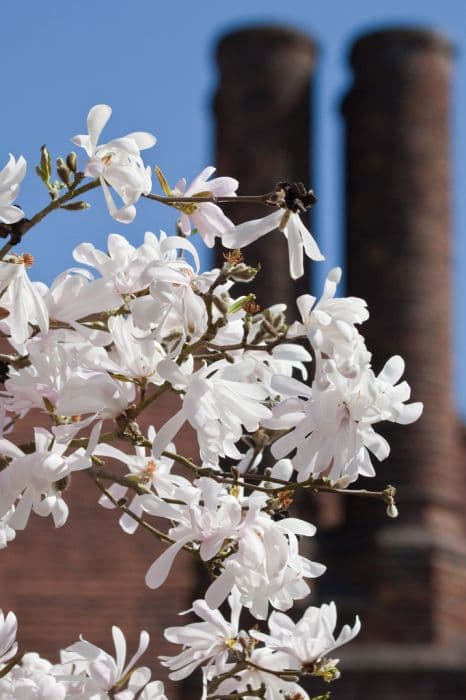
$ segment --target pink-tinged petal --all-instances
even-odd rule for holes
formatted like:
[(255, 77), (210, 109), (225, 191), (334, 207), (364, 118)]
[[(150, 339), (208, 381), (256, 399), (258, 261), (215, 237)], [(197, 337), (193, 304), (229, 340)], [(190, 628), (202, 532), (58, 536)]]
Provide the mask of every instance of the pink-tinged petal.
[(238, 188), (239, 184), (238, 180), (230, 177), (218, 177), (208, 183), (208, 189), (216, 196), (233, 196)]
[(87, 125), (91, 143), (94, 149), (96, 145), (103, 129), (110, 118), (112, 111), (110, 106), (104, 104), (100, 104), (92, 107), (87, 116)]
[(296, 379), (280, 375), (275, 375), (271, 381), (271, 385), (272, 389), (282, 395), (289, 396), (300, 396), (310, 398), (312, 397), (312, 389), (308, 386)]
[(205, 184), (209, 177), (215, 172), (216, 168), (212, 166), (208, 166), (202, 170), (200, 174), (195, 177), (195, 178), (190, 184), (185, 193), (186, 196), (190, 196), (194, 195), (199, 192), (206, 191), (206, 189), (210, 189), (209, 187), (205, 188)]
[(146, 584), (149, 588), (154, 589), (159, 588), (165, 581), (169, 574), (175, 558), (178, 553), (189, 540), (190, 536), (188, 536), (171, 545), (162, 555), (160, 555), (153, 563), (147, 572), (145, 579)]
[(147, 132), (132, 132), (127, 134), (125, 138), (134, 140), (139, 150), (144, 150), (152, 147), (156, 144), (157, 140), (155, 136)]
[(222, 244), (227, 248), (235, 249), (244, 247), (249, 244), (278, 227), (283, 216), (282, 210), (276, 210), (262, 219), (252, 220), (239, 225), (227, 231), (222, 234)]

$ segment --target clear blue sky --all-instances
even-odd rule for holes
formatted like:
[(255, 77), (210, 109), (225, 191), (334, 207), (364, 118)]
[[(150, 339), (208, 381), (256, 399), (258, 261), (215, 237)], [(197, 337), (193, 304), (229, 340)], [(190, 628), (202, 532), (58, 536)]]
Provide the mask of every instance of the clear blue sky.
[[(313, 185), (319, 196), (315, 227), (329, 266), (342, 263), (339, 242), (341, 230), (341, 127), (337, 106), (350, 78), (346, 63), (347, 48), (357, 34), (385, 25), (410, 24), (435, 27), (451, 38), (458, 48), (454, 88), (453, 142), (455, 195), (454, 207), (455, 335), (455, 390), (461, 413), (466, 417), (466, 311), (462, 302), (466, 295), (466, 202), (463, 191), (466, 180), (466, 8), (464, 0), (323, 0), (287, 0), (240, 0), (230, 3), (210, 0), (175, 2), (104, 0), (59, 3), (49, 0), (21, 0), (0, 3), (4, 69), (2, 83), (2, 131), (0, 158), (3, 166), (9, 152), (27, 157), (30, 171), (19, 201), (24, 202), (29, 216), (42, 206), (47, 196), (33, 172), (40, 145), (46, 142), (54, 156), (68, 152), (70, 136), (85, 132), (85, 118), (90, 105), (105, 101), (115, 110), (104, 136), (113, 137), (135, 130), (150, 130), (158, 136), (158, 144), (147, 159), (162, 166), (172, 182), (182, 176), (191, 177), (212, 160), (210, 103), (216, 80), (213, 51), (220, 35), (239, 26), (271, 22), (291, 25), (311, 34), (321, 46), (317, 89), (316, 180)], [(72, 265), (71, 252), (75, 245), (87, 239), (104, 248), (108, 232), (122, 232), (139, 242), (144, 230), (173, 229), (173, 213), (142, 201), (135, 224), (129, 229), (108, 218), (103, 206), (83, 213), (59, 212), (31, 232), (24, 247), (38, 258), (32, 277), (49, 282), (57, 273)]]

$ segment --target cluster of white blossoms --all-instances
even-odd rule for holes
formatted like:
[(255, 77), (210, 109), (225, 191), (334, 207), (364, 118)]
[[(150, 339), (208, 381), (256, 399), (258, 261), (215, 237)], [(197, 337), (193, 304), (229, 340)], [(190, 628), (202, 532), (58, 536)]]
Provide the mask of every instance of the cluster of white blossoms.
[[(341, 270), (330, 271), (320, 300), (307, 294), (296, 300), (301, 320), (287, 325), (284, 304), (259, 309), (253, 293), (237, 295), (235, 283), (252, 283), (259, 269), (245, 263), (241, 249), (277, 227), (287, 240), (291, 278), (303, 276), (303, 254), (316, 261), (324, 258), (300, 216), (316, 199), (302, 184), (278, 183), (262, 202), (274, 210), (263, 218), (236, 226), (222, 212), (221, 202), (241, 201), (236, 180), (226, 177), (211, 178), (215, 168), (207, 167), (188, 186), (183, 178), (172, 188), (156, 167), (163, 194), (152, 193), (151, 167), (145, 165), (139, 152), (156, 144), (153, 135), (138, 131), (99, 145), (99, 137), (111, 114), (110, 106), (96, 105), (88, 114), (88, 134), (72, 139), (89, 157), (81, 171), (74, 153), (58, 161), (58, 180), (52, 181), (50, 158), (44, 148), (38, 173), (49, 191), (52, 203), (30, 219), (13, 203), (26, 170), (24, 159), (11, 159), (0, 175), (0, 219), (4, 237), (12, 236), (0, 252), (1, 361), (3, 388), (0, 395), (0, 548), (6, 547), (34, 516), (51, 517), (58, 528), (69, 518), (66, 496), (74, 472), (86, 470), (95, 482), (101, 506), (120, 510), (121, 530), (130, 535), (143, 523), (167, 547), (148, 569), (145, 582), (151, 589), (162, 586), (181, 550), (205, 563), (210, 576), (204, 599), (195, 601), (192, 610), (203, 621), (165, 630), (166, 639), (184, 647), (179, 654), (161, 659), (175, 681), (201, 667), (204, 698), (225, 697), (305, 700), (309, 695), (298, 683), (305, 674), (333, 681), (340, 674), (330, 652), (359, 633), (359, 620), (336, 635), (335, 603), (308, 608), (298, 623), (283, 613), (310, 593), (309, 580), (324, 573), (325, 567), (300, 553), (304, 538), (315, 535), (316, 527), (291, 510), (296, 492), (342, 491), (360, 475), (374, 476), (371, 454), (381, 461), (389, 455), (389, 444), (373, 427), (382, 420), (408, 425), (421, 415), (422, 404), (411, 403), (402, 357), (392, 356), (378, 374), (371, 366), (371, 355), (359, 330), (369, 314), (363, 299), (336, 296)], [(149, 642), (142, 632), (140, 647), (128, 664), (122, 631), (113, 627), (116, 659), (83, 639), (61, 652), (61, 664), (53, 665), (33, 653), (17, 653), (15, 616), (0, 617), (0, 698), (101, 698), (163, 700), (163, 687), (146, 668), (133, 669)], [(181, 213), (176, 235), (146, 232), (140, 245), (133, 245), (122, 234), (109, 234), (107, 252), (86, 241), (73, 250), (76, 265), (60, 274), (50, 286), (29, 280), (30, 255), (12, 250), (31, 227), (56, 208), (84, 209), (83, 194), (101, 186), (111, 217), (124, 224), (133, 221), (140, 197), (158, 201)], [(218, 239), (230, 250), (222, 267), (201, 272), (198, 253), (188, 237), (198, 233), (209, 247)], [(18, 444), (15, 430), (33, 409), (43, 417), (28, 443)], [(168, 393), (174, 397), (172, 415), (153, 410), (154, 426), (143, 432), (138, 421)], [(189, 458), (176, 451), (185, 424), (197, 437), (197, 457)], [(238, 629), (242, 606), (259, 622), (249, 631)], [(391, 516), (396, 513), (391, 486), (381, 494)], [(227, 622), (217, 608), (228, 598), (233, 614)], [(112, 192), (122, 201), (117, 207)]]
[(11, 612), (5, 617), (0, 609), (0, 700), (63, 700), (67, 699), (96, 700), (104, 700), (112, 698), (116, 700), (167, 700), (161, 681), (151, 681), (151, 670), (146, 667), (134, 668), (137, 662), (147, 649), (149, 644), (149, 634), (144, 631), (140, 633), (139, 647), (130, 660), (126, 663), (127, 650), (125, 637), (120, 629), (114, 625), (112, 632), (115, 650), (115, 657), (82, 638), (60, 652), (60, 663), (54, 665), (34, 652), (17, 654), (18, 645), (16, 641), (17, 625), (16, 616)]

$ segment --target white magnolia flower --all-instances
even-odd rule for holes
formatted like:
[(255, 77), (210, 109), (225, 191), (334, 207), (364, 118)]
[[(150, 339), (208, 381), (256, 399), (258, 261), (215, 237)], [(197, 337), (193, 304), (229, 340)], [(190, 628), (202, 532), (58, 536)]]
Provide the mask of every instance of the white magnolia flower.
[(288, 246), (291, 279), (297, 279), (304, 274), (303, 257), (303, 251), (311, 260), (320, 261), (325, 260), (316, 242), (302, 221), (299, 214), (289, 209), (278, 209), (262, 219), (248, 221), (238, 225), (222, 234), (222, 243), (225, 247), (233, 249), (242, 248), (277, 228), (286, 236)]
[(157, 367), (160, 361), (165, 358), (166, 354), (162, 346), (156, 341), (146, 337), (144, 333), (135, 327), (132, 317), (115, 316), (107, 320), (113, 346), (109, 353), (110, 362), (106, 365), (109, 370), (125, 377), (158, 385), (164, 383), (157, 373)]
[(179, 505), (172, 519), (178, 524), (169, 530), (169, 536), (174, 542), (153, 562), (146, 575), (146, 584), (151, 588), (158, 588), (165, 582), (177, 554), (188, 542), (199, 548), (202, 561), (212, 560), (227, 543), (232, 552), (223, 561), (223, 570), (208, 589), (205, 600), (211, 609), (218, 608), (235, 586), (240, 593), (242, 605), (249, 608), (255, 617), (266, 619), (269, 602), (281, 610), (289, 609), (296, 598), (301, 598), (309, 593), (309, 587), (303, 578), (320, 576), (326, 568), (299, 555), (297, 535), (312, 536), (315, 532), (314, 526), (302, 520), (291, 518), (275, 521), (261, 509), (265, 503), (262, 495), (239, 500), (212, 479), (203, 477), (193, 482), (198, 488), (197, 496), (185, 506)]
[(0, 300), (1, 306), (9, 311), (9, 315), (5, 320), (14, 343), (23, 344), (29, 337), (32, 330), (31, 326), (37, 325), (44, 334), (48, 331), (49, 321), (47, 308), (36, 284), (32, 283), (27, 275), (25, 260), (20, 256), (10, 256), (8, 261), (0, 260)]
[(202, 460), (207, 464), (217, 465), (219, 456), (227, 456), (237, 459), (242, 457), (235, 444), (242, 436), (242, 425), (249, 432), (257, 431), (260, 421), (271, 416), (271, 410), (262, 404), (268, 397), (268, 391), (258, 383), (250, 383), (248, 379), (250, 368), (247, 360), (233, 365), (223, 360), (207, 365), (196, 372), (192, 372), (192, 363), (185, 363), (181, 368), (172, 360), (166, 359), (159, 364), (158, 369), (162, 377), (184, 393), (182, 409), (159, 430), (157, 440), (160, 445), (167, 444), (173, 439), (184, 423), (188, 421), (196, 431)]
[(183, 645), (183, 650), (177, 656), (159, 656), (163, 665), (170, 669), (169, 679), (176, 681), (186, 678), (199, 666), (203, 666), (204, 679), (209, 680), (214, 676), (225, 672), (231, 652), (236, 649), (241, 651), (239, 624), (241, 609), (238, 590), (234, 590), (228, 598), (231, 611), (231, 622), (227, 621), (218, 610), (212, 610), (204, 600), (195, 600), (192, 609), (185, 612), (194, 612), (202, 621), (176, 627), (170, 627), (165, 630), (164, 635), (167, 640), (174, 643)]
[(64, 700), (69, 697), (66, 683), (53, 675), (54, 668), (51, 663), (41, 657), (35, 652), (24, 654), (20, 665), (15, 665), (7, 675), (0, 679), (0, 699), (5, 700)]
[[(231, 220), (225, 215), (220, 207), (212, 202), (199, 203), (195, 202), (188, 203), (177, 203), (172, 205), (181, 212), (180, 227), (185, 236), (189, 235), (194, 227), (197, 230), (208, 247), (213, 247), (216, 236), (221, 236), (234, 225)], [(229, 177), (220, 177), (209, 180), (216, 169), (210, 165), (204, 169), (188, 186), (184, 178), (180, 179), (172, 190), (161, 172), (157, 167), (156, 171), (161, 185), (166, 195), (170, 196), (191, 197), (205, 197), (211, 194), (218, 197), (227, 196), (235, 196), (239, 184), (236, 179)]]
[(394, 356), (386, 364), (379, 376), (374, 375), (370, 368), (365, 367), (353, 377), (345, 377), (338, 371), (334, 362), (329, 360), (321, 363), (321, 368), (311, 388), (293, 378), (277, 377), (272, 381), (272, 386), (286, 398), (273, 409), (274, 419), (264, 421), (264, 425), (271, 428), (291, 429), (288, 433), (277, 440), (272, 447), (272, 453), (278, 460), (296, 450), (292, 462), (300, 481), (313, 477), (326, 476), (332, 481), (343, 479), (347, 485), (355, 480), (359, 474), (373, 477), (375, 473), (370, 457), (369, 450), (381, 461), (387, 457), (390, 450), (388, 442), (372, 428), (373, 424), (385, 420), (405, 424), (411, 423), (418, 419), (422, 411), (422, 403), (404, 404), (410, 397), (410, 387), (405, 381), (396, 386), (405, 366), (401, 357)]
[[(62, 671), (65, 671), (67, 667), (74, 667), (76, 673), (85, 673), (87, 678), (85, 684), (85, 697), (101, 699), (108, 696), (102, 694), (110, 690), (132, 670), (139, 659), (147, 650), (149, 643), (149, 635), (145, 630), (140, 633), (139, 645), (137, 651), (126, 664), (126, 641), (121, 629), (113, 625), (112, 633), (115, 649), (115, 658), (110, 655), (95, 645), (83, 639), (69, 646), (61, 652)], [(125, 699), (124, 694), (120, 697)]]
[(268, 620), (270, 635), (268, 635), (251, 629), (251, 635), (265, 644), (271, 651), (279, 651), (287, 653), (294, 660), (293, 669), (312, 668), (313, 664), (326, 658), (330, 652), (352, 640), (359, 633), (361, 626), (360, 621), (357, 616), (353, 627), (345, 625), (336, 638), (335, 631), (337, 620), (336, 605), (332, 602), (329, 604), (324, 604), (319, 607), (309, 607), (299, 621), (295, 623), (284, 613), (273, 611)]
[(0, 222), (7, 224), (12, 224), (20, 220), (24, 217), (24, 213), (19, 207), (12, 204), (18, 195), (19, 191), (19, 186), (26, 174), (26, 162), (22, 155), (16, 161), (11, 153), (7, 164), (0, 172)]
[(242, 605), (250, 610), (251, 614), (258, 619), (266, 619), (269, 603), (277, 609), (286, 610), (292, 607), (294, 600), (303, 598), (310, 593), (310, 587), (304, 579), (318, 577), (324, 573), (326, 566), (299, 555), (298, 536), (314, 536), (316, 529), (312, 524), (297, 518), (286, 518), (276, 521), (260, 510), (264, 503), (263, 494), (254, 494), (247, 499), (248, 508), (234, 539), (238, 541), (237, 551), (227, 558), (223, 564), (223, 571), (207, 590), (205, 598), (211, 608), (218, 608), (234, 586), (240, 591)]
[[(130, 223), (136, 215), (136, 210), (134, 205), (142, 194), (148, 194), (151, 189), (151, 170), (149, 166), (145, 166), (140, 155), (140, 151), (154, 146), (157, 140), (152, 134), (145, 132), (133, 132), (125, 136), (107, 143), (98, 145), (98, 141), (102, 131), (111, 115), (112, 111), (108, 105), (100, 104), (91, 108), (87, 118), (88, 134), (75, 136), (72, 140), (75, 144), (85, 149), (90, 159), (86, 165), (85, 174), (90, 177), (100, 179), (110, 215), (117, 220), (123, 223)], [(123, 201), (123, 205), (118, 209), (109, 190), (108, 185), (112, 187)]]
[(16, 641), (17, 627), (17, 618), (13, 612), (9, 612), (5, 617), (3, 612), (0, 608), (0, 664), (8, 662), (17, 652), (18, 646)]
[[(90, 272), (83, 269), (73, 268), (62, 273), (56, 278), (44, 296), (50, 318), (73, 325), (74, 329), (80, 332), (84, 331), (81, 325), (74, 322), (98, 313), (119, 308), (122, 303), (122, 298), (114, 289), (110, 279), (94, 279)], [(107, 345), (110, 341), (110, 337), (106, 336)], [(86, 336), (92, 332), (90, 328)]]
[(16, 529), (25, 529), (32, 510), (40, 516), (52, 515), (56, 527), (60, 527), (67, 521), (68, 509), (57, 484), (73, 471), (88, 468), (91, 463), (90, 457), (99, 433), (100, 426), (95, 426), (91, 434), (87, 451), (80, 449), (68, 456), (63, 456), (69, 445), (56, 442), (54, 436), (43, 428), (34, 428), (35, 444), (35, 451), (26, 455), (22, 450), (7, 439), (0, 439), (0, 453), (11, 459), (10, 463), (0, 471), (0, 517), (4, 517), (10, 510), (12, 505), (16, 504), (14, 513), (8, 516), (9, 524)]
[(318, 353), (334, 359), (340, 371), (347, 376), (351, 376), (361, 364), (369, 364), (371, 356), (365, 347), (363, 339), (355, 328), (355, 324), (360, 324), (367, 320), (369, 316), (366, 303), (363, 299), (352, 297), (335, 298), (336, 289), (341, 277), (341, 268), (336, 267), (330, 271), (325, 282), (322, 296), (319, 300), (308, 294), (301, 295), (297, 300), (297, 305), (301, 315), (302, 323), (295, 322), (288, 331), (288, 337), (303, 335), (307, 336), (314, 350)]
[[(135, 495), (128, 506), (131, 512), (140, 517), (146, 512), (163, 517), (170, 518), (177, 514), (172, 507), (163, 502), (162, 498), (175, 499), (188, 499), (196, 494), (196, 490), (187, 479), (171, 472), (174, 462), (153, 449), (147, 456), (147, 449), (141, 446), (135, 446), (135, 455), (129, 455), (111, 445), (103, 443), (97, 445), (93, 453), (97, 456), (106, 457), (122, 462), (128, 467), (130, 476), (137, 479), (139, 484), (147, 488), (147, 494)], [(121, 527), (127, 534), (132, 534), (137, 530), (138, 521), (124, 512), (119, 521)], [(126, 496), (128, 488), (120, 484), (112, 484), (108, 490), (111, 496), (117, 500)], [(116, 506), (108, 496), (104, 495), (99, 500), (99, 504), (106, 508), (112, 509)], [(149, 440), (155, 441), (155, 429), (150, 425), (147, 435)], [(168, 449), (174, 451), (174, 446), (169, 444)]]
[[(126, 238), (118, 234), (110, 234), (108, 238), (108, 254), (98, 249), (92, 243), (83, 243), (76, 247), (73, 253), (74, 259), (83, 264), (96, 268), (104, 279), (111, 283), (115, 292), (122, 295), (134, 294), (148, 287), (154, 278), (181, 283), (184, 279), (183, 275), (176, 271), (180, 264), (178, 257), (178, 251), (187, 251), (192, 255), (197, 271), (199, 267), (199, 256), (193, 245), (181, 237), (175, 236), (168, 237), (163, 231), (158, 239), (152, 232), (145, 232), (144, 243), (137, 248), (130, 244)], [(182, 261), (183, 267), (187, 265), (186, 261)]]

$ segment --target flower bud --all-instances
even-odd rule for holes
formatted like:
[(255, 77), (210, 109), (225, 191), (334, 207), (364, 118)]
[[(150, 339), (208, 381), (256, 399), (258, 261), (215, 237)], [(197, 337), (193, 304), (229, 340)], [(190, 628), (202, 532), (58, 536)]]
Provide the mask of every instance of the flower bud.
[(399, 514), (399, 512), (394, 502), (393, 502), (388, 505), (386, 510), (387, 514), (390, 518), (397, 518)]
[(68, 187), (70, 187), (73, 181), (70, 169), (67, 166), (64, 160), (60, 156), (56, 162), (57, 169), (57, 173), (60, 178), (64, 184)]
[(90, 204), (84, 201), (76, 201), (71, 203), (63, 205), (59, 208), (64, 209), (70, 211), (77, 211), (84, 210), (90, 208)]
[(76, 174), (77, 168), (77, 156), (75, 152), (71, 152), (67, 155), (66, 160), (66, 164), (70, 171), (71, 171)]

